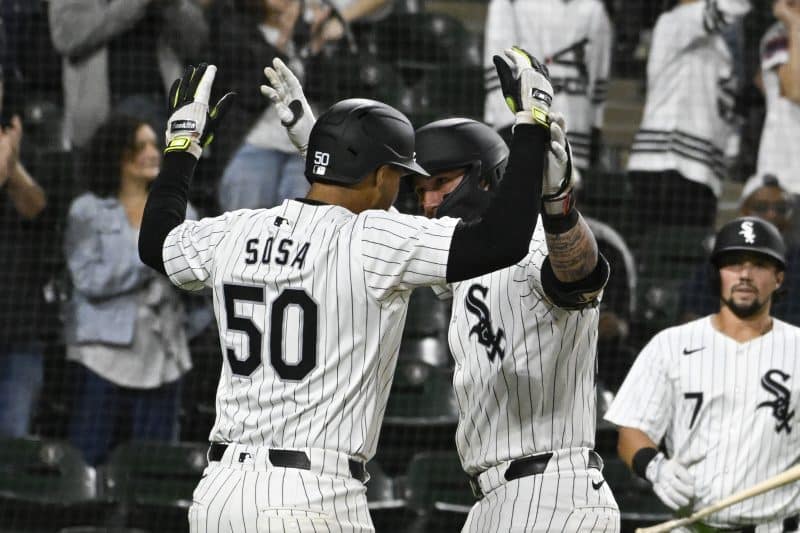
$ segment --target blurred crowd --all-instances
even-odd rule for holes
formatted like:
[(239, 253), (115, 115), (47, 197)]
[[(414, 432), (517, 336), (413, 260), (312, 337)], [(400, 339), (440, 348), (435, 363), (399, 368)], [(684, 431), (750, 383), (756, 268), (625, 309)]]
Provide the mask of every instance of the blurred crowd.
[[(272, 107), (259, 91), (265, 66), (278, 56), (300, 76), (313, 105), (320, 109), (345, 96), (379, 98), (407, 113), (416, 126), (449, 115), (472, 116), (507, 134), (510, 124), (491, 62), (493, 54), (516, 43), (547, 62), (557, 95), (553, 107), (566, 115), (575, 164), (580, 173), (579, 203), (613, 271), (602, 304), (599, 341), (601, 386), (615, 391), (640, 348), (657, 329), (716, 311), (705, 269), (708, 240), (724, 209), (765, 218), (780, 228), (789, 244), (786, 296), (774, 309), (777, 317), (800, 326), (800, 300), (797, 296), (800, 175), (800, 34), (800, 0), (689, 0), (635, 3), (618, 0), (497, 0), (459, 3), (485, 6), (484, 20), (463, 20), (427, 9), (424, 0), (1, 0), (0, 57), (3, 85), (0, 143), (0, 244), (3, 259), (0, 286), (0, 436), (34, 434), (70, 439), (91, 465), (102, 464), (115, 445), (126, 439), (205, 441), (221, 358), (208, 295), (185, 297), (139, 262), (136, 240), (149, 185), (159, 173), (168, 88), (187, 64), (206, 61), (220, 66), (217, 86), (238, 92), (238, 103), (202, 165), (192, 191), (191, 217), (215, 215), (222, 211), (273, 206), (287, 198), (303, 196), (308, 188), (302, 163)], [(634, 80), (643, 99), (641, 124), (628, 147), (603, 141), (610, 124), (604, 107), (614, 80)], [(433, 298), (409, 311), (409, 326), (438, 324), (445, 314)], [(399, 199), (400, 210), (415, 210), (412, 193)], [(723, 197), (728, 183), (741, 192), (736, 199)], [(426, 331), (423, 335), (443, 341), (444, 331)], [(441, 357), (429, 364), (452, 364)]]

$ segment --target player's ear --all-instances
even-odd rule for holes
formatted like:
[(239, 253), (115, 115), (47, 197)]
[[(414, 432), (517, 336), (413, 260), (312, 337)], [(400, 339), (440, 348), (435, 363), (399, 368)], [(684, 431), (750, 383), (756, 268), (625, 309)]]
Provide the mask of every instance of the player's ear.
[(784, 271), (778, 271), (776, 274), (776, 289), (778, 289), (783, 285), (784, 279), (785, 274)]

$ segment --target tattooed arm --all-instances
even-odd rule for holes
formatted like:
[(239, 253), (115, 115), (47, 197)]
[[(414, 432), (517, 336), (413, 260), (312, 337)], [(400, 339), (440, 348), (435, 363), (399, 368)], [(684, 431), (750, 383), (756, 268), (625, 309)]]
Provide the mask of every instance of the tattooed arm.
[[(548, 297), (557, 305), (565, 309), (579, 309), (596, 303), (599, 296), (606, 284), (610, 273), (608, 263), (599, 252), (595, 237), (580, 214), (574, 211), (578, 221), (564, 232), (545, 231), (548, 251), (548, 255), (542, 266), (542, 283)], [(549, 224), (545, 224), (545, 228), (553, 227)]]
[(582, 217), (578, 215), (578, 223), (572, 228), (564, 233), (558, 234), (546, 233), (546, 239), (550, 262), (554, 274), (558, 281), (565, 283), (575, 282), (586, 278), (596, 267), (598, 260), (598, 246), (593, 234)]

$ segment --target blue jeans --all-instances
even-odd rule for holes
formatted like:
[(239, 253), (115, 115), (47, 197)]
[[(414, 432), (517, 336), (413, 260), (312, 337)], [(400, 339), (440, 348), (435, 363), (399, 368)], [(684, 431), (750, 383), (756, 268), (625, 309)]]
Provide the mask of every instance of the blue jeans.
[[(168, 442), (177, 442), (179, 427), (178, 420), (180, 400), (180, 380), (152, 389), (134, 389), (118, 386), (79, 364), (77, 370), (82, 388), (74, 407), (70, 425), (70, 442), (82, 452), (87, 463), (93, 466), (103, 463), (111, 450), (118, 442), (118, 433), (130, 433), (131, 440), (148, 440)], [(120, 428), (120, 421), (130, 419), (130, 428)]]
[(274, 207), (284, 200), (305, 196), (309, 188), (309, 184), (304, 175), (304, 160), (297, 154), (259, 148), (245, 143), (234, 154), (227, 166), (220, 181), (218, 196), (220, 207), (225, 211), (240, 209), (253, 209)]
[(31, 416), (43, 383), (43, 346), (37, 342), (24, 342), (26, 343), (0, 344), (0, 437), (11, 437), (18, 438), (28, 435), (30, 427)]

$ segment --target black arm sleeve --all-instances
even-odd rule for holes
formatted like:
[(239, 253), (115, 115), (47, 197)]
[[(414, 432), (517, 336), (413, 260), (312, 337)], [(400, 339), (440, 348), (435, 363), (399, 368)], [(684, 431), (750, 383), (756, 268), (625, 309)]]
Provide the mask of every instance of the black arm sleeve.
[(550, 138), (548, 129), (539, 125), (520, 124), (515, 127), (511, 145), (509, 160), (504, 176), (488, 208), (481, 218), (468, 223), (462, 222), (455, 228), (448, 258), (446, 279), (449, 283), (470, 279), (515, 263), (526, 256), (539, 213), (542, 181), (547, 144)]
[(595, 268), (584, 279), (573, 282), (563, 282), (558, 279), (553, 271), (549, 256), (544, 261), (541, 271), (541, 278), (543, 289), (552, 302), (560, 308), (568, 310), (577, 310), (587, 307), (596, 305), (598, 296), (608, 282), (610, 271), (609, 263), (602, 254), (598, 254), (598, 259)]
[(139, 234), (138, 246), (140, 259), (147, 265), (159, 272), (166, 275), (162, 257), (163, 244), (170, 231), (185, 220), (188, 198), (189, 185), (198, 160), (190, 154), (183, 152), (174, 152), (165, 155), (161, 171), (150, 191), (145, 207)]

